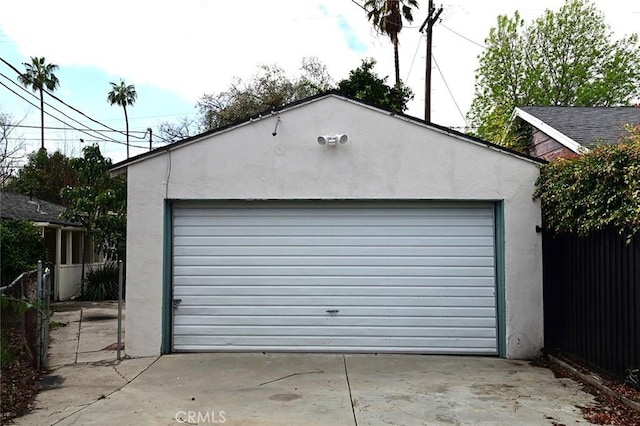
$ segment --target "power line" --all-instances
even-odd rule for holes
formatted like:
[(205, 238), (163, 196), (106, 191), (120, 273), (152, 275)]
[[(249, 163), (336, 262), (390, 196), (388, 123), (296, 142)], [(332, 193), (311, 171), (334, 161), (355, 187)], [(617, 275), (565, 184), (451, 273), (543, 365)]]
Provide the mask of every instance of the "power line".
[(419, 48), (422, 40), (422, 36), (420, 36), (418, 40), (418, 41), (415, 52), (414, 53), (407, 76), (405, 81), (408, 81), (410, 75), (416, 58), (418, 53)]
[[(72, 138), (53, 138), (47, 137), (46, 140), (49, 141), (56, 141), (77, 142), (81, 143), (92, 142), (99, 142), (110, 143), (113, 141), (107, 141), (100, 139), (86, 139), (82, 138), (78, 139)], [(40, 141), (40, 138), (35, 138), (13, 137), (9, 137), (8, 140), (25, 141)], [(131, 147), (140, 148), (146, 148), (146, 145), (129, 144)], [(122, 143), (121, 141), (116, 143)]]
[[(28, 125), (12, 125), (11, 127), (23, 128), (27, 128), (40, 129), (41, 127), (42, 126)], [(45, 126), (44, 128), (48, 130), (69, 130), (69, 129), (65, 127), (61, 127)], [(108, 130), (92, 129), (88, 128), (85, 130), (89, 130), (99, 132), (117, 132), (119, 131)], [(130, 133), (148, 133), (145, 131), (130, 131)]]
[(434, 55), (432, 54), (433, 61), (451, 97), (455, 105), (461, 116), (467, 125), (468, 125), (466, 118), (462, 112), (452, 92), (438, 64)]
[[(108, 129), (119, 133), (126, 136), (126, 132), (121, 131), (113, 128), (87, 115), (83, 112), (72, 106), (68, 104), (56, 96), (52, 93), (46, 90), (42, 90), (54, 99), (86, 118), (95, 123)], [(18, 75), (24, 74), (17, 69), (17, 68), (0, 56), (0, 60), (14, 70)], [(144, 137), (140, 137), (133, 135), (135, 138), (144, 140)]]
[[(85, 127), (87, 130), (91, 130), (83, 123), (71, 117), (52, 105), (46, 102), (42, 102), (46, 105), (53, 109), (67, 118), (77, 123), (81, 126)], [(0, 72), (0, 76), (1, 76), (8, 80), (13, 84), (37, 99), (39, 99), (35, 95), (23, 87), (16, 83), (4, 74)], [(116, 141), (116, 140), (107, 136), (99, 135), (102, 137), (106, 137), (105, 141), (109, 140)], [(33, 106), (38, 107), (32, 103), (22, 96), (18, 95)], [(99, 130), (94, 132), (99, 134)], [(47, 114), (51, 116), (51, 114)]]
[[(78, 129), (70, 125), (64, 121), (46, 111), (44, 111), (45, 114), (69, 127), (70, 129), (78, 131), (94, 138), (97, 137), (81, 129)], [(39, 107), (18, 93), (2, 82), (0, 80), (0, 85), (4, 86), (5, 88), (24, 100), (34, 107), (39, 108)], [(101, 139), (101, 141), (106, 142), (112, 142), (124, 145), (126, 145), (126, 143), (118, 141), (114, 139), (109, 140), (107, 139)]]
[(351, 1), (365, 11), (367, 11), (365, 7), (364, 9), (364, 6), (360, 5), (357, 1), (353, 0), (351, 0)]
[[(47, 90), (43, 90), (51, 97), (86, 118), (108, 129), (109, 130), (93, 129), (89, 128), (87, 125), (69, 116), (52, 105), (46, 102), (43, 103), (52, 108), (71, 120), (79, 124), (88, 130), (100, 134), (100, 136), (107, 139), (100, 139), (105, 142), (112, 142), (125, 145), (127, 143), (118, 141), (108, 136), (102, 134), (99, 132), (115, 132), (125, 136), (127, 135), (127, 133), (104, 124), (65, 102)], [(147, 131), (129, 131), (129, 135), (135, 139), (146, 140)], [(37, 96), (12, 80), (4, 74), (0, 73), (5, 78), (21, 89), (37, 99)], [(74, 127), (45, 111), (46, 114), (68, 126), (72, 129), (88, 134), (84, 131)], [(19, 75), (23, 74), (14, 66), (1, 57), (0, 60), (3, 62)], [(30, 102), (25, 98), (20, 95), (3, 84), (6, 88), (39, 110), (39, 107)], [(167, 143), (168, 139), (156, 134), (156, 138), (163, 142)], [(131, 133), (143, 133), (143, 136), (132, 135)], [(133, 146), (138, 146), (133, 144), (129, 144)], [(89, 136), (96, 137), (94, 135)]]
[(486, 50), (488, 48), (485, 45), (478, 43), (471, 39), (465, 36), (450, 28), (444, 24), (441, 23), (441, 26), (458, 36), (473, 44), (482, 48)]

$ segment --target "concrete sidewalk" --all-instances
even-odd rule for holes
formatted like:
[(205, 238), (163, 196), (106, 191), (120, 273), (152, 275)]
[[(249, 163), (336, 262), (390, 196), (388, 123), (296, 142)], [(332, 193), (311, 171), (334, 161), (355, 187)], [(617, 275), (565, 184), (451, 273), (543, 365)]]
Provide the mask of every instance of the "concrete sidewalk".
[[(83, 408), (111, 394), (126, 385), (158, 358), (123, 359), (117, 362), (117, 319), (118, 307), (117, 302), (82, 302), (72, 301), (51, 304), (54, 313), (51, 319), (53, 326), (50, 332), (48, 367), (49, 371), (41, 380), (42, 391), (37, 395), (33, 410), (25, 416), (15, 419), (15, 423), (21, 425), (39, 425), (54, 424)], [(120, 356), (125, 357), (124, 349)], [(121, 340), (124, 342), (124, 332)]]

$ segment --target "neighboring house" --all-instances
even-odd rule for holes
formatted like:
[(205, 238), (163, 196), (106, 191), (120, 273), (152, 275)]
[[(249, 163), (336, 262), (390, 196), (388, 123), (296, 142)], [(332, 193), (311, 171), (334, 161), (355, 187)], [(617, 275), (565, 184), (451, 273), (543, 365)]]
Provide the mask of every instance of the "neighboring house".
[[(55, 300), (66, 300), (77, 294), (80, 289), (82, 265), (81, 253), (83, 248), (84, 228), (79, 224), (63, 219), (61, 215), (65, 208), (60, 205), (24, 195), (2, 190), (0, 194), (0, 215), (2, 219), (31, 221), (36, 227), (41, 229), (42, 235), (49, 258), (47, 263), (53, 267), (52, 295)], [(93, 247), (91, 243), (85, 249), (86, 263), (85, 268), (99, 265), (102, 259), (94, 253)]]
[(603, 143), (608, 144), (614, 144), (619, 142), (621, 137), (626, 134), (624, 124), (636, 124), (640, 122), (640, 107), (574, 107), (552, 106), (527, 106), (515, 108), (514, 115), (531, 126), (532, 136), (529, 152), (532, 156), (549, 160), (562, 156), (586, 152), (595, 145)]
[(198, 135), (113, 165), (112, 174), (127, 174), (128, 190), (127, 267), (127, 353), (133, 357), (183, 351), (265, 351), (482, 354), (524, 359), (538, 355), (543, 343), (542, 266), (539, 203), (531, 198), (542, 161), (422, 120), (385, 110), (331, 92), (282, 107), (278, 111)]

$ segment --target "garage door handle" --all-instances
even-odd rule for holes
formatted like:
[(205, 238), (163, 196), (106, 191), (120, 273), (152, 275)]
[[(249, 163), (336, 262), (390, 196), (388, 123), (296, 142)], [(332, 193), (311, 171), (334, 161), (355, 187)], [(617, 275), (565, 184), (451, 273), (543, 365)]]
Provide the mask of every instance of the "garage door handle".
[(340, 311), (336, 309), (329, 309), (331, 310), (326, 310), (327, 313), (332, 314), (336, 314)]
[(173, 308), (177, 308), (178, 306), (182, 301), (182, 299), (173, 299), (172, 304), (173, 304)]

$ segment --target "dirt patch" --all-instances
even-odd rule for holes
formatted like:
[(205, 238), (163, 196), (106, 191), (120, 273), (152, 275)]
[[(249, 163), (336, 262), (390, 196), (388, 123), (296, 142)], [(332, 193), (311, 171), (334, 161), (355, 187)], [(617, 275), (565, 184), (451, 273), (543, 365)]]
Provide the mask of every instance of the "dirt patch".
[[(595, 396), (595, 405), (591, 407), (579, 407), (585, 419), (594, 424), (629, 426), (640, 426), (640, 412), (623, 403), (620, 399), (606, 393), (586, 382), (579, 376), (551, 361), (548, 357), (544, 356), (531, 362), (533, 366), (550, 369), (556, 378), (569, 378), (583, 385), (583, 390)], [(640, 401), (640, 392), (636, 389), (627, 386), (614, 377), (604, 375), (600, 372), (597, 374), (603, 385), (620, 395), (636, 401)], [(555, 355), (581, 373), (593, 375), (594, 371), (586, 365), (576, 360)]]
[[(21, 352), (16, 354), (14, 359), (2, 366), (1, 370), (0, 403), (0, 424), (4, 424), (12, 419), (20, 416), (31, 410), (34, 399), (38, 391), (38, 381), (41, 373), (35, 368), (31, 357), (25, 352)], [(2, 330), (6, 339), (5, 342), (16, 348), (21, 348), (21, 339), (18, 333)]]

